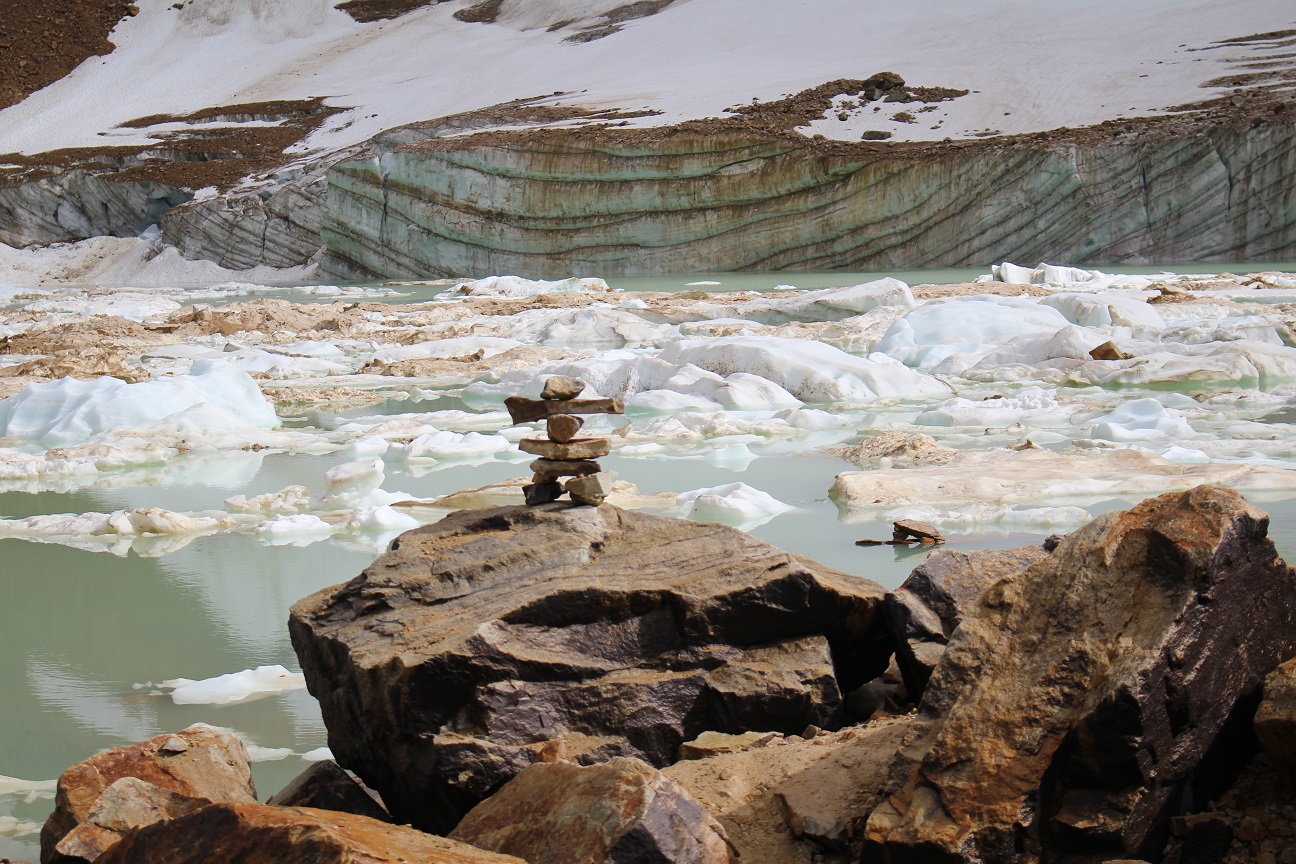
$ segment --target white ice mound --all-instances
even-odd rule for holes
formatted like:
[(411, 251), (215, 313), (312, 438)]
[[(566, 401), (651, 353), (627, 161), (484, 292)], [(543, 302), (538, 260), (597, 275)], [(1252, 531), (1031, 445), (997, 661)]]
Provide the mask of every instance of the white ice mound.
[(864, 401), (882, 397), (918, 398), (948, 395), (952, 388), (935, 378), (913, 371), (883, 356), (857, 357), (827, 344), (808, 340), (754, 336), (733, 336), (715, 339), (683, 340), (669, 344), (661, 351), (660, 358), (668, 362), (694, 365), (723, 376), (748, 373), (773, 382), (804, 402)]
[(918, 414), (914, 423), (925, 426), (948, 427), (1005, 427), (1018, 423), (1036, 426), (1062, 423), (1076, 408), (1060, 406), (1055, 391), (1030, 386), (1012, 397), (980, 400), (957, 398), (946, 402), (935, 408)]
[(1193, 438), (1196, 434), (1180, 412), (1165, 406), (1156, 398), (1145, 398), (1124, 403), (1109, 414), (1098, 418), (1089, 434), (1094, 438), (1120, 442), (1139, 441), (1164, 438)]
[(700, 489), (679, 494), (676, 505), (685, 508), (688, 518), (698, 521), (715, 522), (733, 526), (754, 527), (794, 508), (779, 501), (769, 494), (740, 482)]
[(915, 307), (917, 303), (908, 285), (900, 280), (889, 277), (872, 282), (846, 287), (809, 291), (794, 297), (762, 297), (736, 304), (699, 303), (686, 317), (713, 319), (721, 318), (740, 319), (771, 325), (778, 325), (791, 322), (812, 322), (835, 321), (864, 314), (880, 306)]
[(1121, 327), (1140, 328), (1159, 333), (1166, 328), (1166, 322), (1156, 308), (1139, 298), (1110, 294), (1060, 293), (1043, 299), (1040, 304), (1059, 310), (1070, 322), (1087, 327)]
[(468, 460), (490, 457), (499, 452), (511, 449), (511, 442), (500, 434), (490, 435), (475, 432), (461, 433), (445, 430), (441, 430), (432, 433), (421, 435), (411, 441), (405, 448), (405, 456), (409, 459)]
[(474, 330), (491, 329), (496, 337), (514, 339), (525, 343), (561, 347), (567, 346), (578, 347), (636, 347), (657, 345), (677, 335), (677, 330), (671, 325), (653, 323), (627, 309), (595, 306), (581, 309), (531, 309), (509, 316), (496, 316), (497, 320), (477, 325)]
[(253, 378), (218, 360), (195, 360), (189, 374), (131, 384), (108, 376), (86, 381), (69, 378), (29, 385), (20, 392), (0, 402), (0, 437), (16, 438), (46, 448), (78, 445), (108, 430), (137, 426), (165, 418), (204, 404), (204, 421), (219, 431), (274, 428), (280, 423), (270, 403), (263, 397)]
[(1028, 335), (1052, 335), (1072, 322), (1056, 309), (1021, 299), (982, 296), (930, 303), (914, 309), (892, 323), (875, 349), (913, 367), (929, 369), (954, 354), (983, 355), (1012, 338)]
[(571, 278), (553, 281), (530, 280), (514, 275), (504, 275), (463, 282), (457, 284), (443, 293), (442, 297), (489, 297), (522, 298), (552, 293), (612, 293), (613, 289), (601, 278)]
[(407, 360), (456, 358), (469, 357), (480, 351), (484, 359), (524, 345), (517, 340), (495, 337), (484, 337), (470, 336), (438, 339), (381, 349), (372, 354), (370, 359), (388, 363)]
[(328, 538), (334, 533), (334, 527), (314, 514), (298, 513), (290, 515), (279, 516), (262, 523), (255, 528), (259, 540), (270, 546), (306, 546)]
[(281, 665), (271, 665), (226, 674), (203, 680), (195, 680), (180, 678), (161, 682), (163, 688), (172, 688), (171, 697), (174, 703), (180, 705), (229, 705), (286, 692), (305, 689), (304, 674), (291, 672)]

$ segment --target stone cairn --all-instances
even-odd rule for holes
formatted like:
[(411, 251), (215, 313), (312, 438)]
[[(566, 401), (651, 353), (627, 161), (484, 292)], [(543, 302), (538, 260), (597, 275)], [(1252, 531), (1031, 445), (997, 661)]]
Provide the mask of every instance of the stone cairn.
[(521, 451), (540, 457), (529, 465), (534, 473), (531, 483), (523, 487), (526, 504), (532, 506), (556, 501), (565, 491), (575, 503), (597, 506), (606, 499), (616, 478), (615, 472), (602, 471), (596, 459), (611, 452), (608, 438), (575, 438), (583, 425), (582, 414), (624, 414), (624, 403), (618, 398), (576, 399), (586, 386), (582, 380), (564, 376), (547, 378), (539, 401), (517, 396), (506, 398), (505, 404), (514, 425), (545, 419), (547, 438), (523, 438), (519, 443)]

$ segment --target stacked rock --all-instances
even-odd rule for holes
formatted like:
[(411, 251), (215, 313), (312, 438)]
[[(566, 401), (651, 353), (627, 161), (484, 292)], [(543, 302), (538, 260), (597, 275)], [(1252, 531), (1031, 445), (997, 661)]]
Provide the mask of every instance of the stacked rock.
[(555, 501), (565, 492), (578, 504), (600, 505), (607, 497), (616, 478), (616, 473), (602, 471), (596, 459), (611, 452), (608, 438), (576, 437), (583, 425), (582, 414), (624, 414), (623, 401), (615, 398), (577, 399), (587, 385), (578, 379), (564, 376), (547, 378), (539, 401), (516, 396), (504, 400), (514, 425), (545, 418), (547, 438), (523, 438), (519, 444), (521, 451), (541, 457), (531, 463), (533, 482), (523, 487), (527, 505), (534, 506)]

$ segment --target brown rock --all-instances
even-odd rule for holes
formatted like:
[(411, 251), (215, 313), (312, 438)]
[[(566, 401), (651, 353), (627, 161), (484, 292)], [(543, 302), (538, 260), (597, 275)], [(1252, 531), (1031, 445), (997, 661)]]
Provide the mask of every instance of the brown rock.
[(1147, 500), (1129, 511), (1107, 513), (1063, 539), (1052, 553), (1019, 575), (996, 582), (964, 617), (924, 692), (919, 722), (895, 765), (896, 791), (868, 818), (866, 854), (885, 854), (890, 861), (969, 860), (1020, 861), (1026, 833), (1036, 837), (1044, 852), (1083, 848), (1112, 857), (1158, 857), (1170, 817), (1193, 798), (1211, 794), (1214, 781), (1202, 760), (1233, 710), (1279, 661), (1296, 651), (1296, 572), (1277, 556), (1267, 535), (1268, 517), (1231, 490), (1200, 487)]
[(123, 777), (110, 784), (82, 821), (59, 841), (45, 864), (87, 864), (95, 861), (108, 849), (136, 829), (168, 819), (184, 815), (208, 804), (208, 800), (178, 794), (134, 777)]
[(968, 553), (946, 550), (934, 551), (910, 575), (897, 591), (887, 596), (887, 608), (896, 641), (896, 660), (910, 698), (918, 700), (951, 635), (960, 623), (965, 610), (975, 607), (986, 589), (1001, 578), (1018, 575), (1048, 554), (1042, 546), (1029, 546), (1011, 550), (980, 550)]
[(1089, 353), (1092, 358), (1096, 360), (1123, 360), (1132, 359), (1134, 355), (1128, 353), (1121, 350), (1113, 341), (1109, 340), (1092, 349)]
[(1263, 698), (1257, 710), (1254, 720), (1256, 734), (1264, 751), (1281, 773), (1291, 781), (1296, 780), (1296, 658), (1284, 663), (1267, 676), (1264, 683)]
[(550, 483), (560, 477), (583, 476), (599, 473), (600, 469), (599, 463), (591, 460), (562, 460), (541, 458), (533, 461), (529, 466), (535, 475), (534, 482), (543, 483)]
[(546, 425), (546, 433), (552, 441), (563, 444), (570, 442), (584, 425), (584, 419), (578, 416), (560, 414), (547, 418)]
[(916, 520), (905, 519), (893, 522), (893, 540), (901, 541), (910, 540), (929, 540), (940, 543), (944, 543), (944, 538), (935, 527), (927, 523)]
[(610, 454), (610, 441), (606, 438), (578, 438), (565, 443), (561, 443), (544, 439), (524, 438), (519, 441), (519, 447), (523, 452), (555, 460), (574, 460), (593, 459)]
[(523, 864), (519, 860), (411, 829), (350, 814), (306, 808), (290, 808), (250, 803), (220, 803), (208, 805), (189, 815), (152, 825), (127, 837), (99, 859), (104, 864), (211, 864), (215, 862), (238, 862), (242, 864), (485, 864)]
[(674, 864), (728, 864), (732, 856), (722, 828), (683, 788), (643, 761), (631, 758), (616, 758), (604, 764), (584, 767), (568, 762), (534, 763), (467, 814), (449, 837), (489, 850), (523, 858), (531, 864), (646, 864), (665, 861)]
[(704, 732), (800, 731), (812, 723), (831, 730), (844, 722), (840, 691), (853, 689), (884, 671), (890, 652), (881, 606), (883, 589), (866, 580), (829, 570), (727, 527), (618, 510), (554, 505), (461, 511), (396, 539), (393, 549), (351, 582), (318, 593), (294, 605), (289, 629), (312, 692), (319, 698), (336, 759), (378, 790), (396, 819), (443, 831), (537, 757), (548, 741), (563, 741), (580, 763), (633, 755), (659, 767), (673, 762), (680, 745)]
[(741, 752), (761, 747), (781, 737), (778, 733), (747, 732), (739, 734), (729, 734), (710, 731), (703, 733), (695, 739), (680, 745), (679, 760), (691, 760), (708, 758), (720, 754)]
[(317, 809), (349, 813), (383, 821), (390, 822), (391, 817), (374, 794), (331, 760), (322, 760), (313, 764), (267, 801), (270, 805), (292, 807), (309, 807)]
[(582, 504), (596, 506), (602, 504), (611, 493), (618, 475), (614, 472), (602, 471), (597, 473), (581, 476), (567, 482), (563, 485), (573, 501)]
[(110, 785), (124, 777), (136, 778), (177, 795), (206, 802), (220, 801), (255, 802), (256, 794), (251, 778), (249, 758), (245, 746), (234, 736), (204, 724), (196, 724), (177, 733), (161, 735), (136, 744), (111, 749), (97, 754), (65, 771), (58, 781), (54, 811), (44, 825), (41, 834), (41, 862), (49, 862), (61, 840), (86, 819)]
[(573, 377), (563, 376), (553, 376), (546, 379), (541, 395), (542, 400), (555, 401), (562, 401), (576, 399), (586, 387), (586, 383)]
[(524, 423), (547, 418), (554, 415), (599, 414), (624, 414), (624, 403), (620, 398), (554, 401), (544, 400), (533, 400), (518, 396), (505, 398), (504, 403), (514, 424)]

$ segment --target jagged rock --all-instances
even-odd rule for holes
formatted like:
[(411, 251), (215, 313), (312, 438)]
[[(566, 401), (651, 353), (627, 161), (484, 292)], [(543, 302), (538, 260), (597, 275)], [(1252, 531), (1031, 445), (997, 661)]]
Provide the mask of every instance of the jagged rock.
[(610, 451), (610, 441), (606, 438), (578, 438), (565, 443), (535, 438), (524, 438), (519, 441), (519, 447), (523, 452), (554, 460), (574, 460), (593, 459), (608, 455)]
[(324, 810), (344, 812), (390, 822), (390, 816), (373, 794), (331, 760), (322, 760), (313, 764), (267, 801), (270, 805), (290, 807), (308, 807)]
[(584, 767), (570, 762), (538, 763), (527, 767), (492, 796), (469, 812), (449, 837), (492, 851), (517, 856), (532, 864), (640, 864), (663, 862), (670, 864), (728, 864), (733, 858), (722, 827), (678, 784), (641, 760), (621, 757), (599, 765)]
[(208, 864), (219, 861), (246, 864), (362, 864), (523, 864), (518, 859), (486, 851), (445, 838), (351, 814), (305, 808), (290, 808), (251, 803), (219, 803), (206, 806), (191, 814), (143, 828), (124, 839), (99, 859), (102, 864)]
[(562, 401), (576, 399), (586, 387), (585, 382), (570, 376), (551, 376), (544, 382), (541, 398), (545, 400)]
[(865, 852), (896, 861), (1025, 861), (1042, 852), (1082, 849), (1109, 857), (1158, 857), (1170, 816), (1224, 784), (1210, 773), (1208, 754), (1236, 743), (1220, 733), (1236, 709), (1242, 717), (1251, 709), (1245, 699), (1280, 660), (1296, 651), (1296, 572), (1279, 558), (1267, 536), (1268, 516), (1228, 489), (1201, 487), (1148, 500), (1128, 511), (1107, 513), (1070, 535), (1021, 575), (996, 582), (964, 617), (929, 682), (916, 726), (893, 767), (895, 790), (868, 818)]
[(834, 729), (844, 718), (839, 692), (853, 689), (883, 671), (891, 651), (881, 609), (882, 589), (870, 581), (832, 571), (726, 527), (592, 506), (553, 505), (463, 511), (399, 537), (389, 552), (355, 579), (302, 600), (291, 610), (290, 631), (311, 691), (319, 698), (335, 758), (379, 791), (395, 818), (444, 831), (558, 739), (583, 764), (632, 755), (659, 767), (674, 762), (680, 744), (707, 730), (800, 732), (808, 723)]
[(566, 443), (571, 441), (583, 426), (584, 421), (581, 417), (570, 415), (556, 415), (548, 418), (546, 422), (546, 433), (551, 440), (560, 443)]
[(680, 745), (678, 756), (680, 760), (702, 759), (721, 754), (741, 752), (763, 746), (780, 737), (779, 733), (767, 732), (747, 732), (739, 734), (728, 734), (709, 731), (703, 733), (693, 740)]
[(1261, 746), (1275, 766), (1290, 780), (1296, 780), (1296, 658), (1282, 664), (1265, 678), (1262, 700), (1254, 718), (1255, 730)]
[[(165, 734), (131, 745), (103, 751), (71, 767), (61, 775), (57, 787), (54, 810), (41, 830), (41, 861), (48, 864), (60, 842), (88, 818), (110, 786), (123, 778), (136, 778), (177, 796), (209, 802), (217, 801), (256, 802), (247, 749), (237, 737), (205, 724), (195, 724), (173, 735)], [(157, 797), (155, 803), (161, 809), (178, 806), (173, 800)], [(132, 787), (118, 787), (113, 798), (119, 798)], [(180, 750), (174, 738), (184, 743), (186, 749)]]
[(914, 540), (925, 542), (943, 543), (944, 539), (938, 529), (928, 523), (910, 519), (903, 519), (893, 523), (893, 540), (900, 541)]
[(1095, 360), (1123, 360), (1132, 359), (1134, 355), (1128, 353), (1122, 350), (1112, 341), (1108, 340), (1090, 350), (1089, 355)]
[(595, 506), (602, 504), (612, 492), (617, 476), (616, 472), (601, 471), (597, 473), (577, 477), (564, 483), (564, 487), (573, 502)]
[(58, 842), (45, 864), (90, 864), (125, 836), (137, 829), (167, 819), (179, 817), (208, 804), (208, 800), (175, 793), (134, 777), (122, 777), (108, 786), (82, 821)]
[(939, 661), (950, 636), (960, 623), (964, 611), (975, 606), (986, 589), (1001, 578), (1018, 575), (1048, 554), (1042, 546), (1029, 546), (1011, 550), (981, 550), (967, 553), (948, 550), (934, 552), (912, 572), (899, 589), (887, 596), (887, 609), (896, 640), (896, 658), (909, 698), (918, 701), (933, 670)]
[(821, 849), (844, 852), (851, 843), (849, 833), (860, 813), (872, 810), (886, 793), (890, 778), (887, 768), (912, 721), (908, 718), (889, 718), (871, 725), (818, 734), (813, 740), (779, 736), (762, 747), (680, 762), (663, 770), (704, 804), (722, 826), (744, 864), (808, 864)]

